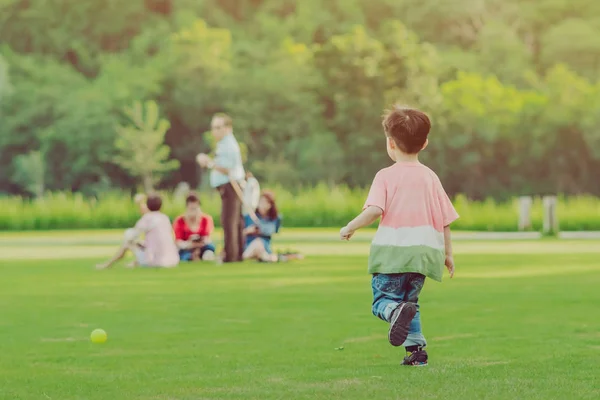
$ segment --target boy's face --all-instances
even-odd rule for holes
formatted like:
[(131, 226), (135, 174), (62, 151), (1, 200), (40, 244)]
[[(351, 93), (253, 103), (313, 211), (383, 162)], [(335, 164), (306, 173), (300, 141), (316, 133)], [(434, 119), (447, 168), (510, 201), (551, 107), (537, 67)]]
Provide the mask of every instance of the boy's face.
[(229, 127), (225, 126), (225, 122), (223, 118), (219, 117), (214, 117), (211, 122), (211, 130), (214, 137), (216, 141), (220, 141), (228, 132), (228, 128)]

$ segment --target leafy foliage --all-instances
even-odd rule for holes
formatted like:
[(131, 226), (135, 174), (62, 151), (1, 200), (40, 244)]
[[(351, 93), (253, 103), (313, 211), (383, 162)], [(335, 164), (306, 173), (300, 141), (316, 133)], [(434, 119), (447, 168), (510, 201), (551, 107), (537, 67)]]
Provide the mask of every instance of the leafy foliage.
[(600, 85), (597, 78), (600, 65), (600, 2), (581, 0), (375, 0), (286, 1), (276, 0), (187, 0), (77, 1), (5, 0), (0, 2), (0, 143), (0, 192), (24, 193), (13, 157), (37, 151), (44, 155), (46, 187), (51, 190), (75, 190), (91, 194), (107, 188), (134, 188), (141, 168), (122, 168), (124, 160), (115, 159), (120, 134), (113, 128), (122, 121), (122, 109), (136, 102), (155, 101), (170, 124), (162, 140), (181, 168), (153, 171), (162, 177), (162, 187), (173, 187), (182, 180), (196, 186), (202, 177), (193, 159), (197, 153), (211, 151), (210, 137), (204, 134), (214, 112), (224, 111), (233, 116), (235, 136), (243, 143), (247, 167), (262, 181), (292, 187), (325, 183), (366, 187), (378, 169), (388, 165), (380, 123), (381, 111), (396, 101), (425, 109), (435, 124), (423, 160), (440, 174), (449, 193), (481, 199), (490, 196), (503, 200), (514, 194), (585, 193), (600, 195), (600, 181), (593, 174), (600, 169)]
[(33, 151), (25, 155), (16, 156), (14, 161), (15, 167), (15, 171), (14, 180), (30, 193), (39, 197), (43, 196), (45, 185), (45, 168), (43, 155), (38, 151)]
[[(0, 230), (127, 228), (133, 225), (139, 218), (139, 210), (128, 193), (105, 191), (94, 197), (85, 197), (81, 193), (47, 192), (41, 198), (29, 199), (16, 196), (0, 198)], [(327, 227), (338, 228), (356, 216), (356, 212), (362, 208), (367, 192), (363, 189), (352, 189), (342, 186), (331, 187), (322, 184), (293, 193), (281, 187), (271, 187), (277, 194), (278, 209), (283, 214), (283, 227)], [(453, 229), (473, 231), (517, 231), (519, 211), (518, 199), (514, 198), (501, 202), (488, 198), (481, 201), (472, 201), (461, 195), (456, 197), (454, 204), (461, 218), (453, 225)], [(589, 196), (574, 196), (569, 198), (559, 197), (557, 210), (561, 231), (600, 231), (600, 199)], [(162, 192), (163, 204), (161, 210), (173, 219), (183, 212), (185, 200), (172, 191)], [(216, 225), (220, 226), (220, 199), (215, 191), (201, 192), (202, 210), (213, 216)], [(532, 230), (542, 231), (543, 211), (542, 199), (538, 197), (533, 200), (531, 212)]]
[(173, 159), (169, 160), (170, 149), (164, 143), (164, 137), (170, 125), (168, 121), (160, 118), (158, 106), (154, 101), (147, 101), (144, 106), (138, 101), (131, 107), (127, 107), (124, 111), (134, 125), (117, 125), (118, 135), (115, 142), (115, 147), (118, 153), (114, 158), (115, 162), (132, 175), (143, 179), (145, 192), (152, 192), (158, 176), (168, 172), (179, 167), (179, 161)]

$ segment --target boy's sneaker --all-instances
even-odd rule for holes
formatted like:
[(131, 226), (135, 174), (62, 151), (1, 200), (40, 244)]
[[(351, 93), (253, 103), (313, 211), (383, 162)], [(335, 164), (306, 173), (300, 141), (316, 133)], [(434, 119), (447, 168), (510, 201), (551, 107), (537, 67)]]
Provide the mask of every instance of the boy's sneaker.
[(389, 342), (394, 346), (401, 346), (405, 341), (408, 335), (410, 324), (417, 311), (416, 305), (414, 303), (406, 302), (402, 302), (392, 313), (389, 332), (388, 335)]
[(406, 356), (403, 360), (402, 365), (409, 366), (428, 366), (428, 356), (426, 351), (422, 349), (418, 350), (414, 351)]

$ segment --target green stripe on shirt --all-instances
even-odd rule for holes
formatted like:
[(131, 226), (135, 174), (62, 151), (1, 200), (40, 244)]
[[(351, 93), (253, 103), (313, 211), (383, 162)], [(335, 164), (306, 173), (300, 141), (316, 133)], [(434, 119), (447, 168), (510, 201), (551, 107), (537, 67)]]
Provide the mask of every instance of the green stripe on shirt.
[(380, 245), (372, 244), (369, 259), (369, 266), (368, 271), (370, 274), (377, 273), (387, 274), (398, 273), (420, 273), (441, 283), (445, 261), (445, 251), (422, 245), (401, 247), (399, 246)]

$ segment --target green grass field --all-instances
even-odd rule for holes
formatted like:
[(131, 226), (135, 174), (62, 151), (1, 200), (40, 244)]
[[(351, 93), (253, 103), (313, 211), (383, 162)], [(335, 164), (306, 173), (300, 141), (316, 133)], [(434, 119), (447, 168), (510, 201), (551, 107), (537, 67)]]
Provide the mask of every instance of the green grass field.
[[(358, 237), (356, 243), (339, 243), (326, 232), (299, 231), (280, 238), (280, 248), (293, 247), (307, 254), (306, 260), (287, 264), (185, 265), (173, 270), (128, 270), (121, 267), (105, 271), (95, 271), (92, 265), (110, 255), (119, 236), (115, 232), (0, 235), (0, 311), (0, 399), (84, 400), (315, 399), (600, 399), (600, 290), (600, 241), (455, 241), (457, 273), (453, 280), (426, 283), (421, 298), (423, 326), (429, 342), (430, 366), (423, 368), (400, 367), (402, 351), (387, 344), (387, 325), (370, 314), (370, 282), (366, 270), (368, 233)], [(94, 328), (104, 328), (110, 337), (106, 344), (92, 344), (88, 336)], [(311, 243), (311, 234), (319, 238)]]

